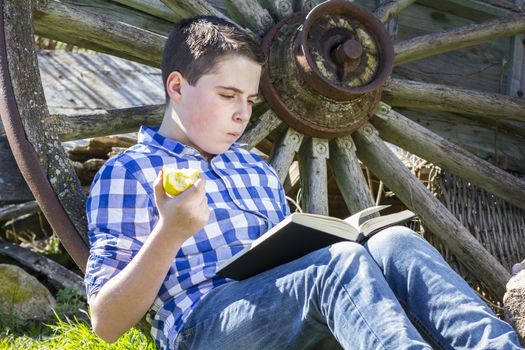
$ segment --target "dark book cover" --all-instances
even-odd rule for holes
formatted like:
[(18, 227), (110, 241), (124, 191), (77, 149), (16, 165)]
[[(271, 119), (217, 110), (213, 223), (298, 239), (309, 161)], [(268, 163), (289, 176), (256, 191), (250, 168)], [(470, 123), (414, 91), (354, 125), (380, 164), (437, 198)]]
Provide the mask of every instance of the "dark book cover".
[(217, 273), (219, 276), (226, 277), (236, 280), (242, 280), (272, 268), (294, 260), (314, 251), (347, 239), (290, 221), (284, 227), (276, 231), (270, 236), (254, 246), (240, 252), (222, 266)]

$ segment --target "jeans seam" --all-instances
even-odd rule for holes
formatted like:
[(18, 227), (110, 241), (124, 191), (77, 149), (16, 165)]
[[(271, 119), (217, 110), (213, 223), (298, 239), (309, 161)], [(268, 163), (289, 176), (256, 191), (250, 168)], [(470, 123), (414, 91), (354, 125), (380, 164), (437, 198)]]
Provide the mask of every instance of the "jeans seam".
[(410, 311), (406, 304), (400, 301), (404, 309), (412, 323), (415, 323), (417, 328), (419, 332), (424, 332), (424, 333), (432, 342), (431, 346), (439, 346), (439, 349), (447, 349), (447, 346), (444, 345), (440, 339), (439, 339), (431, 332), (425, 327), (423, 322), (413, 313)]
[[(367, 326), (371, 332), (376, 338), (379, 343), (383, 348), (384, 349), (388, 349), (385, 345), (381, 340), (377, 334), (376, 334), (371, 326), (364, 316), (364, 315), (359, 308), (352, 298), (351, 294), (342, 283), (338, 282), (342, 288), (347, 294), (350, 300)], [(333, 273), (340, 278), (342, 278), (341, 277), (335, 270), (328, 266), (326, 266), (326, 269), (331, 271)]]

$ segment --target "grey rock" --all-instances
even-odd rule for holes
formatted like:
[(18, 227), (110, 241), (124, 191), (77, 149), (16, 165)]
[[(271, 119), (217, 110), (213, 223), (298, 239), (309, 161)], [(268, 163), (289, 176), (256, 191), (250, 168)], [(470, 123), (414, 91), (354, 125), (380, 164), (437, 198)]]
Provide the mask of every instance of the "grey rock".
[(0, 264), (0, 312), (4, 315), (11, 315), (22, 320), (45, 320), (50, 313), (52, 309), (56, 307), (56, 301), (47, 288), (43, 285), (34, 277), (21, 268), (15, 265), (4, 264)]

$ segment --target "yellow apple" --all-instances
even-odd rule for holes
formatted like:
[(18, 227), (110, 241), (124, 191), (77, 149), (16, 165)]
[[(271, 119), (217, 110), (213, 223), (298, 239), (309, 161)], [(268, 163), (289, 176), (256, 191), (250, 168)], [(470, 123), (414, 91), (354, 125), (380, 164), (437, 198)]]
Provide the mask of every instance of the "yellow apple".
[(198, 170), (192, 169), (179, 169), (172, 167), (165, 166), (163, 169), (163, 185), (165, 192), (172, 196), (176, 196), (178, 195), (190, 187), (196, 182), (199, 177), (199, 173)]

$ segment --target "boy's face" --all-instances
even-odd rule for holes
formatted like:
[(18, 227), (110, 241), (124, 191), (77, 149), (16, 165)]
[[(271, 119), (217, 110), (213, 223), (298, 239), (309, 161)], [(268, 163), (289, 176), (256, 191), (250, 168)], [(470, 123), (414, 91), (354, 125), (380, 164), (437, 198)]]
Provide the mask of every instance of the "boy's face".
[[(172, 107), (175, 112), (174, 118), (175, 124), (169, 135), (177, 140), (197, 149), (206, 157), (224, 152), (240, 137), (246, 127), (251, 115), (253, 102), (257, 96), (262, 66), (242, 56), (228, 56), (220, 61), (211, 72), (201, 77), (193, 87), (177, 72), (170, 73), (167, 82)], [(177, 90), (177, 80), (179, 85)]]

